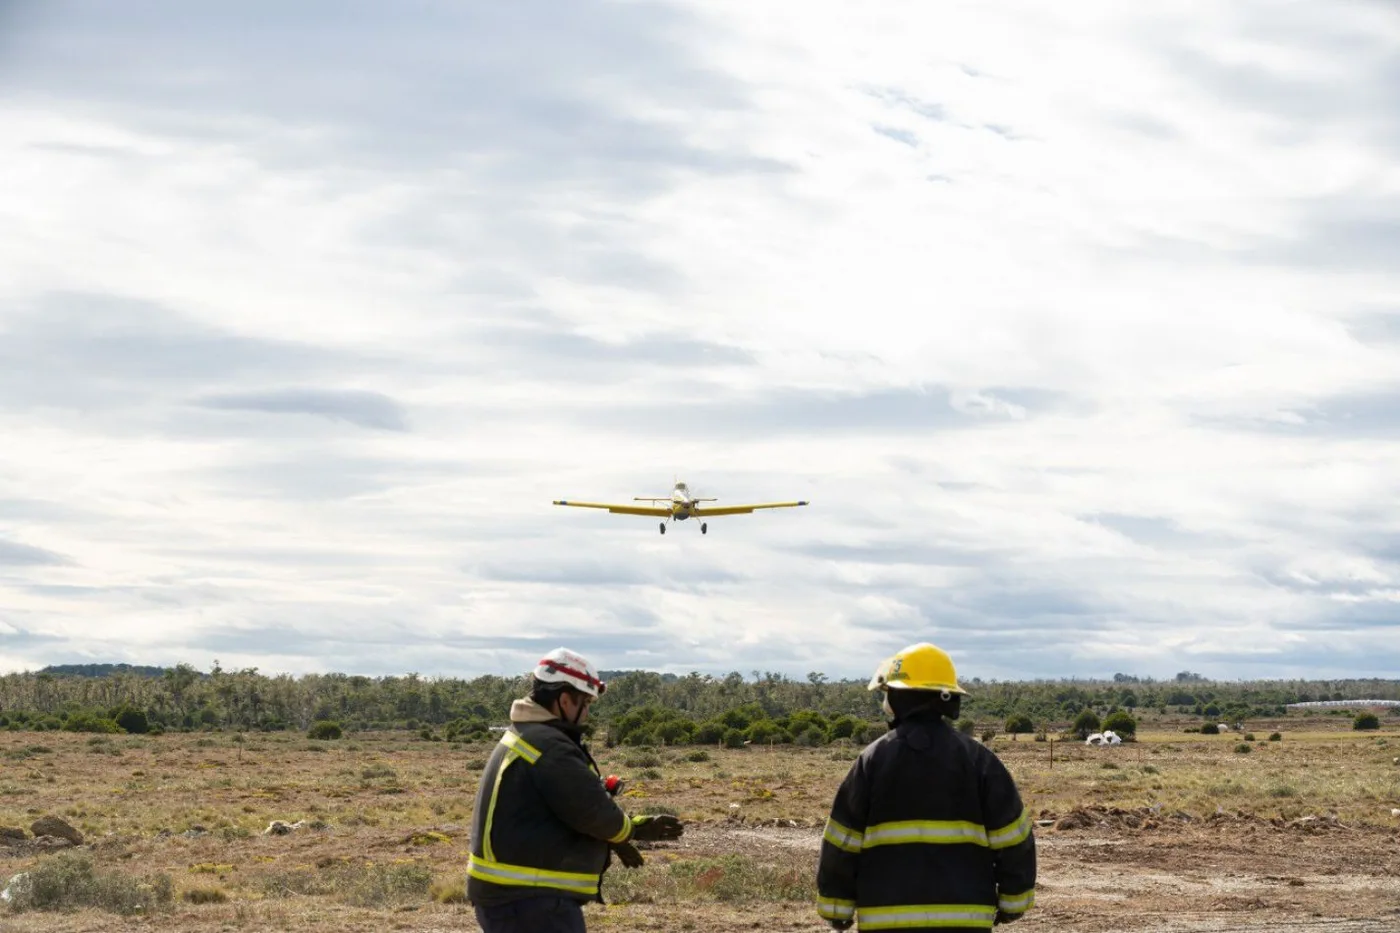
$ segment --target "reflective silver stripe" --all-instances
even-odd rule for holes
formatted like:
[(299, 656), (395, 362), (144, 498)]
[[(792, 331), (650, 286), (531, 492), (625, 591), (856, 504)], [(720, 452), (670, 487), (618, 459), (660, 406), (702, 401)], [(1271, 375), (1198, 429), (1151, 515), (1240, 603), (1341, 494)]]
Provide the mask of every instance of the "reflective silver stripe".
[(998, 905), (999, 909), (1008, 913), (1022, 913), (1028, 910), (1034, 905), (1035, 897), (1034, 888), (1024, 893), (1012, 895), (1000, 894)]
[(1021, 817), (1013, 823), (990, 833), (988, 837), (988, 842), (993, 849), (1007, 848), (1019, 844), (1031, 835), (1031, 823), (1028, 811), (1023, 811)]
[(859, 853), (862, 846), (862, 835), (855, 832), (829, 817), (823, 838), (838, 848), (848, 852)]
[(967, 843), (986, 846), (988, 842), (985, 828), (977, 824), (961, 821), (904, 821), (878, 824), (868, 828), (863, 836), (863, 846), (870, 847), (884, 844), (915, 843), (948, 844)]
[(901, 905), (858, 909), (859, 928), (863, 931), (869, 930), (935, 927), (979, 927), (992, 928), (995, 916), (995, 908), (984, 905)]
[(502, 735), (500, 743), (516, 753), (530, 764), (537, 763), (541, 753), (517, 734), (507, 730)]
[(823, 919), (846, 920), (853, 918), (855, 911), (855, 901), (846, 899), (821, 897), (819, 896), (817, 902), (818, 913)]
[(600, 876), (575, 873), (558, 872), (524, 866), (509, 865), (490, 861), (474, 856), (469, 856), (468, 875), (481, 880), (502, 885), (556, 888), (581, 894), (597, 894)]

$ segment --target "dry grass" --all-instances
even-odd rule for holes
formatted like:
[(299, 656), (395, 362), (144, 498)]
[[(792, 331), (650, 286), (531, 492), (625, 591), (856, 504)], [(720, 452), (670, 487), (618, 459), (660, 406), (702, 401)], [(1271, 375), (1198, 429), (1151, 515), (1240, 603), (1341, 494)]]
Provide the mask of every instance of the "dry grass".
[[(403, 733), (357, 735), (343, 742), (315, 743), (294, 735), (112, 737), (97, 743), (82, 735), (0, 733), (0, 826), (26, 827), (41, 814), (60, 814), (86, 835), (92, 875), (127, 891), (165, 875), (174, 885), (146, 909), (157, 929), (382, 929), (405, 910), (419, 917), (410, 928), (474, 929), (462, 890), (473, 796), (489, 746), (424, 742)], [(614, 906), (590, 915), (590, 927), (624, 929), (672, 903), (693, 905), (674, 926), (734, 915), (743, 905), (809, 919), (817, 836), (837, 786), (859, 749), (752, 748), (733, 750), (714, 748), (596, 749), (601, 769), (628, 779), (622, 802), (630, 812), (671, 812), (696, 827), (737, 828), (791, 827), (797, 850), (761, 841), (652, 847), (642, 870), (628, 871), (613, 863), (603, 893)], [(1013, 772), (1033, 813), (1062, 813), (1079, 806), (1153, 807), (1203, 816), (1219, 811), (1285, 818), (1328, 813), (1349, 824), (1395, 824), (1389, 808), (1400, 806), (1400, 736), (1395, 731), (1359, 734), (1324, 720), (1297, 732), (1298, 722), (1250, 724), (1257, 737), (1249, 754), (1235, 754), (1241, 735), (1201, 736), (1167, 724), (1129, 745), (1106, 748), (998, 737), (990, 744)], [(15, 914), (15, 929), (58, 931), (110, 928), (81, 910), (72, 915)], [(22, 870), (62, 864), (56, 856), (0, 851), (0, 882)], [(327, 828), (271, 837), (261, 834), (271, 821), (323, 821)], [(124, 902), (115, 894), (105, 902), (69, 898), (63, 906), (112, 913)]]

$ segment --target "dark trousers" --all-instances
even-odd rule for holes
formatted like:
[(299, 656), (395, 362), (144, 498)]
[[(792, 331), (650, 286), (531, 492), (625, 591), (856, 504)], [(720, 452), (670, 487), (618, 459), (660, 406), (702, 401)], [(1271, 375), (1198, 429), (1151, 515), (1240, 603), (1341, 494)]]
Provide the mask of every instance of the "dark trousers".
[(520, 899), (499, 905), (475, 906), (475, 914), (483, 933), (587, 933), (581, 903), (573, 898), (547, 895)]

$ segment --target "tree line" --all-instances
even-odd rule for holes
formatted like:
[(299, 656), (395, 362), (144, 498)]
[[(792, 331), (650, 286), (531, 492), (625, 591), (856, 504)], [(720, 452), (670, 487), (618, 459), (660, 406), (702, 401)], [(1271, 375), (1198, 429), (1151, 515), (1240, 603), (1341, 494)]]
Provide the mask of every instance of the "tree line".
[[(507, 721), (510, 703), (528, 689), (526, 677), (426, 678), (415, 674), (381, 677), (342, 674), (266, 675), (253, 668), (226, 671), (216, 663), (208, 672), (183, 664), (170, 668), (88, 665), (0, 675), (0, 729), (128, 732), (222, 730), (306, 731), (319, 722), (333, 722), (347, 731), (407, 729), (452, 742), (482, 738)], [(818, 745), (841, 739), (866, 741), (884, 731), (883, 717), (864, 680), (831, 680), (818, 671), (799, 679), (773, 672), (674, 675), (643, 671), (605, 671), (609, 690), (593, 710), (594, 727), (611, 744), (787, 742)], [(1400, 699), (1400, 680), (1212, 681), (1193, 675), (1160, 682), (1121, 674), (1104, 680), (966, 681), (965, 727), (1020, 732), (1077, 731), (1076, 724), (1122, 712), (1134, 717), (1156, 713), (1232, 722), (1284, 716), (1286, 704), (1316, 700)]]

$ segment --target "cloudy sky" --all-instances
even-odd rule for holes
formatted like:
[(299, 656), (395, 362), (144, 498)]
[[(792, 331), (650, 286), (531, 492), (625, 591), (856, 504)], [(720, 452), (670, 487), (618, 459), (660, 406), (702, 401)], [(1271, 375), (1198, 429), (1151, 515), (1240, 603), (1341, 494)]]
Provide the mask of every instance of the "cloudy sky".
[[(0, 3), (0, 670), (97, 661), (385, 674), (516, 673), (558, 643), (590, 654), (602, 668), (866, 677), (882, 655), (921, 639), (949, 648), (966, 677), (1014, 679), (1079, 675), (1396, 676), (1400, 656), (1400, 17), (1390, 0), (1179, 2), (610, 2), (20, 2)], [(652, 520), (553, 507), (550, 500), (666, 495), (675, 477), (723, 503), (803, 498), (812, 506), (658, 530)]]

